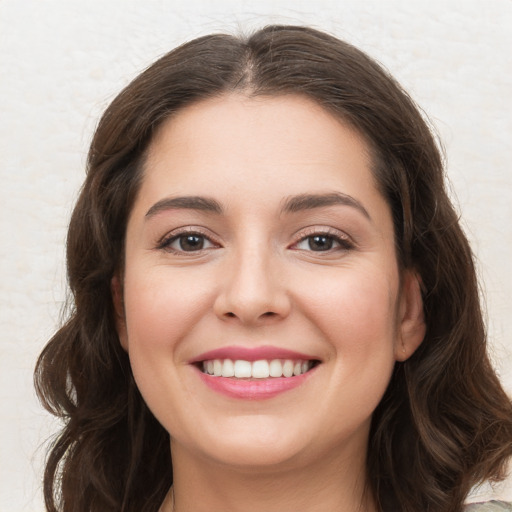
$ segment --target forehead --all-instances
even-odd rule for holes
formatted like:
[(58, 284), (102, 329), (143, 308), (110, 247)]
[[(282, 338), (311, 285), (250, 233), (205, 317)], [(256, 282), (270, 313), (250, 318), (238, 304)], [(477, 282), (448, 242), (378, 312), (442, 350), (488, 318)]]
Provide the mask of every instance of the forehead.
[(341, 135), (363, 152), (370, 158), (370, 148), (356, 130), (341, 118), (336, 116), (308, 97), (301, 95), (290, 94), (275, 96), (248, 96), (242, 93), (229, 93), (199, 101), (178, 111), (165, 121), (156, 132), (150, 145), (150, 154), (165, 141), (168, 145), (172, 136), (177, 144), (206, 136), (216, 143), (223, 141), (231, 142), (233, 135), (244, 136), (253, 139), (264, 134), (268, 135), (266, 146), (258, 148), (262, 154), (278, 145), (298, 146), (307, 149), (311, 145), (324, 141), (327, 145), (334, 137), (339, 144)]
[(303, 187), (309, 179), (311, 187), (319, 187), (323, 182), (326, 188), (333, 179), (338, 185), (341, 177), (356, 179), (369, 187), (373, 187), (372, 160), (369, 147), (357, 132), (310, 99), (296, 95), (272, 97), (249, 97), (239, 94), (230, 94), (199, 102), (182, 110), (163, 123), (155, 135), (150, 145), (145, 167), (145, 178), (151, 181), (161, 180), (179, 187), (189, 183), (205, 189), (223, 179), (232, 183), (253, 178), (258, 182), (285, 180), (292, 191), (293, 186)]

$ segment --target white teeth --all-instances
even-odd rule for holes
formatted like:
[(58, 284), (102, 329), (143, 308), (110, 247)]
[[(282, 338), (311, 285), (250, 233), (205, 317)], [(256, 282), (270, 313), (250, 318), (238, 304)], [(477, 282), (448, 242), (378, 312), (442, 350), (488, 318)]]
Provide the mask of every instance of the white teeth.
[(217, 376), (221, 376), (222, 374), (222, 370), (223, 366), (222, 361), (221, 361), (217, 359), (215, 361), (214, 359), (213, 370), (213, 375)]
[(292, 377), (293, 375), (294, 364), (293, 361), (289, 360), (285, 360), (283, 364), (283, 376), (286, 377)]
[(252, 377), (255, 378), (268, 378), (270, 374), (268, 361), (264, 360), (260, 360), (258, 361), (254, 361), (252, 364)]
[(202, 365), (203, 372), (210, 375), (226, 377), (262, 379), (272, 377), (276, 378), (283, 377), (287, 378), (300, 375), (310, 370), (313, 365), (313, 361), (306, 361), (302, 360), (296, 361), (288, 359), (284, 360), (277, 359), (271, 360), (260, 360), (252, 362), (244, 360), (236, 360), (226, 359), (224, 360), (216, 359), (204, 361)]
[(222, 377), (233, 377), (234, 375), (234, 367), (233, 362), (229, 359), (225, 359), (222, 365)]
[(269, 370), (271, 378), (272, 377), (281, 377), (283, 373), (283, 369), (282, 364), (280, 360), (272, 360), (269, 365)]
[(234, 364), (234, 373), (235, 377), (240, 378), (250, 378), (252, 375), (252, 366), (250, 362), (248, 361), (240, 360), (236, 360)]

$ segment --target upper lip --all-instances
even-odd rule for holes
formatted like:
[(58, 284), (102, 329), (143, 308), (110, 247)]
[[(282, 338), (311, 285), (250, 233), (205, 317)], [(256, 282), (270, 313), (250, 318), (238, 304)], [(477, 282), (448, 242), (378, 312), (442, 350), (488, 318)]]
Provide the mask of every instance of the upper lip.
[(279, 359), (302, 360), (318, 360), (318, 358), (310, 355), (282, 348), (271, 346), (248, 347), (238, 346), (227, 346), (205, 352), (188, 361), (192, 364), (208, 360), (220, 359), (243, 360), (250, 361)]

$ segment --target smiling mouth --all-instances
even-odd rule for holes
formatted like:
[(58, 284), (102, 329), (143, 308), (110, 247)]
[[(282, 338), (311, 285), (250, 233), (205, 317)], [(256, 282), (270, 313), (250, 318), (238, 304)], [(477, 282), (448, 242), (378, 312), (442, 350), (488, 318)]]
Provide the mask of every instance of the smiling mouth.
[(205, 374), (211, 376), (238, 379), (248, 379), (289, 378), (303, 375), (319, 364), (319, 360), (302, 360), (288, 359), (256, 360), (256, 361), (224, 359), (212, 359), (203, 361), (198, 364), (199, 369)]

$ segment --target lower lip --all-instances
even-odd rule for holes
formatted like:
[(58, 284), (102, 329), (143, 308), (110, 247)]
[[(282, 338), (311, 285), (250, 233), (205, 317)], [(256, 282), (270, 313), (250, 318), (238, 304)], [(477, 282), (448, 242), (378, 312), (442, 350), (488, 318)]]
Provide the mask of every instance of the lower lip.
[(272, 398), (280, 394), (298, 387), (306, 381), (317, 368), (316, 367), (299, 376), (262, 379), (247, 380), (231, 378), (217, 377), (209, 375), (197, 370), (202, 381), (211, 389), (216, 392), (232, 398), (247, 400), (263, 400)]

